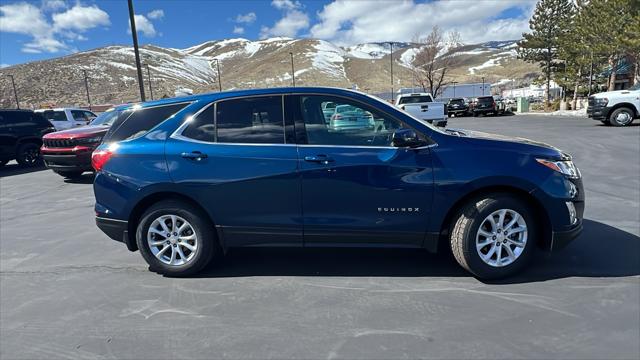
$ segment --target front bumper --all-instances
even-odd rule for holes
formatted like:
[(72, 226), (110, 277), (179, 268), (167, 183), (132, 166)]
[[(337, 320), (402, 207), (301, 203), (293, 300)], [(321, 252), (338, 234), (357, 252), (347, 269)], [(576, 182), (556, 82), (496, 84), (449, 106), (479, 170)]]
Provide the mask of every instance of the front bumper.
[(559, 250), (563, 248), (581, 234), (583, 230), (583, 223), (581, 218), (573, 227), (567, 230), (561, 231), (553, 231), (550, 246), (550, 251), (555, 251)]
[(602, 121), (607, 120), (611, 111), (610, 107), (593, 105), (593, 106), (589, 105), (587, 109), (587, 116), (595, 120)]
[(47, 168), (54, 170), (65, 171), (88, 171), (93, 170), (91, 164), (91, 155), (94, 148), (83, 147), (69, 148), (71, 149), (61, 148), (50, 148), (42, 146), (41, 150), (41, 154)]

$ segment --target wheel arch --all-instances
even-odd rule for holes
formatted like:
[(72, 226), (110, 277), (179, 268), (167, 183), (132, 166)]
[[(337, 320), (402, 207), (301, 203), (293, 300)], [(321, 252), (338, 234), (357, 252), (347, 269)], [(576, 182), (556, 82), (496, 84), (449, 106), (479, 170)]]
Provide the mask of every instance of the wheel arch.
[(184, 202), (194, 207), (207, 216), (207, 220), (210, 222), (213, 229), (216, 233), (216, 237), (224, 250), (223, 241), (221, 236), (210, 213), (194, 199), (181, 193), (170, 191), (159, 191), (147, 195), (138, 201), (131, 210), (128, 220), (128, 241), (127, 246), (132, 251), (138, 250), (134, 234), (136, 234), (138, 223), (146, 209), (159, 201), (168, 200), (175, 200)]
[(620, 108), (627, 108), (633, 112), (634, 114), (634, 118), (640, 117), (640, 109), (637, 109), (635, 105), (631, 103), (627, 102), (622, 102), (612, 106), (610, 111), (609, 112), (607, 121), (608, 120), (609, 120), (611, 116), (614, 111)]
[(483, 187), (477, 188), (460, 197), (449, 209), (440, 226), (440, 240), (439, 246), (447, 246), (451, 226), (455, 216), (461, 209), (463, 205), (475, 198), (497, 193), (508, 194), (515, 196), (528, 204), (534, 212), (534, 218), (538, 221), (542, 231), (542, 236), (537, 241), (537, 245), (541, 248), (548, 249), (551, 242), (552, 236), (552, 229), (551, 220), (541, 202), (533, 195), (529, 192), (518, 187), (506, 185), (490, 185)]

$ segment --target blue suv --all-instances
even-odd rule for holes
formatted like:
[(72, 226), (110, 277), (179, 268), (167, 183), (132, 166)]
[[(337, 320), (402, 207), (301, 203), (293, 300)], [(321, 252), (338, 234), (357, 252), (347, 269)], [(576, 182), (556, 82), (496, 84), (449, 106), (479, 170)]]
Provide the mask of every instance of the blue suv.
[[(132, 251), (139, 250), (153, 271), (170, 276), (193, 275), (231, 247), (254, 246), (335, 247), (352, 246), (422, 248), (432, 252), (448, 246), (460, 265), (481, 279), (509, 276), (525, 266), (537, 248), (556, 250), (581, 233), (584, 196), (581, 176), (568, 155), (548, 145), (531, 141), (463, 130), (442, 130), (419, 120), (385, 102), (359, 92), (333, 88), (279, 88), (215, 93), (123, 106), (100, 147), (93, 154), (92, 163), (97, 172), (94, 184), (96, 223), (110, 238), (123, 242)], [(347, 105), (369, 118), (338, 129), (326, 121), (327, 109)]]

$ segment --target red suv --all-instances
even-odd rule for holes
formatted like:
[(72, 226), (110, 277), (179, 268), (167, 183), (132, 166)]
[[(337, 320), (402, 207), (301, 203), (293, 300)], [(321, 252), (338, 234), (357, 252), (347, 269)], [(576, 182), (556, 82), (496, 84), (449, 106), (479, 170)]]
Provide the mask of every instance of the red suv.
[(43, 136), (43, 145), (41, 149), (41, 153), (46, 166), (61, 176), (68, 178), (76, 178), (82, 175), (86, 171), (93, 171), (91, 164), (91, 155), (94, 150), (101, 142), (113, 122), (121, 112), (110, 108), (93, 120), (89, 125), (85, 126), (51, 133)]

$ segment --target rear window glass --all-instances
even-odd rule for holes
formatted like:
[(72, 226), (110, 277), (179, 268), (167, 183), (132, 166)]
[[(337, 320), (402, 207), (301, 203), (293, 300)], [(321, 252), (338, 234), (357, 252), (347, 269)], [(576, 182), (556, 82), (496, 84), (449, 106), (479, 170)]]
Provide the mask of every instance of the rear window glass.
[(430, 96), (406, 96), (408, 97), (404, 97), (400, 98), (399, 104), (403, 104), (418, 103), (432, 102), (432, 100)]
[(478, 102), (485, 103), (493, 102), (494, 101), (493, 97), (479, 97), (477, 100)]
[(50, 121), (67, 121), (67, 119), (66, 115), (64, 111), (58, 111), (48, 110), (41, 113), (43, 114), (44, 118)]
[(106, 135), (104, 141), (109, 142), (119, 141), (131, 139), (141, 136), (188, 105), (187, 103), (181, 103), (162, 106), (158, 106), (144, 109), (139, 109), (135, 111), (129, 110), (123, 112), (113, 123), (109, 131)]

